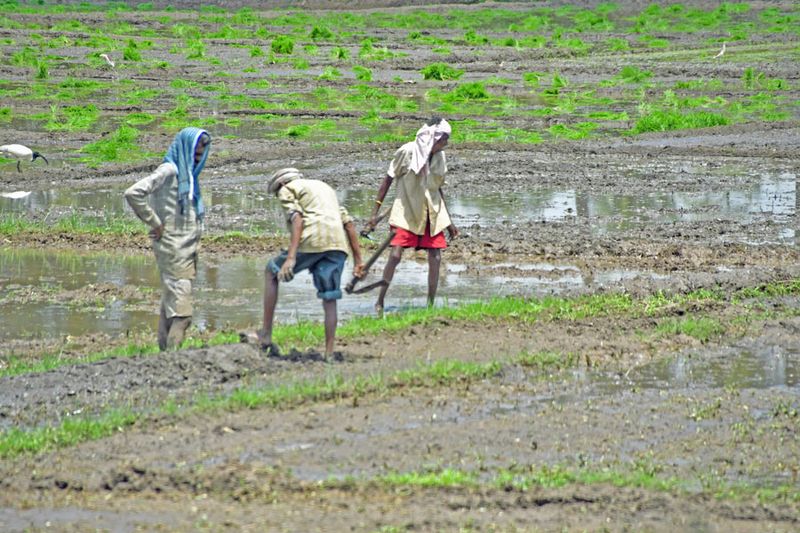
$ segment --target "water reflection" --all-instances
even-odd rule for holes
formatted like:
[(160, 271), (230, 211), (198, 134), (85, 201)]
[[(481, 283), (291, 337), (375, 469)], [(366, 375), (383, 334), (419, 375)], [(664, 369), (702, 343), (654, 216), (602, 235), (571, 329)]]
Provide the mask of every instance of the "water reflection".
[[(39, 337), (53, 338), (97, 332), (114, 334), (132, 330), (155, 327), (158, 297), (160, 293), (158, 273), (153, 259), (146, 256), (118, 256), (106, 254), (79, 254), (0, 248), (0, 339)], [(260, 322), (265, 258), (235, 258), (217, 263), (201, 260), (195, 291), (196, 309), (195, 324), (202, 328), (224, 329), (248, 326)], [(496, 268), (476, 270), (460, 264), (444, 263), (442, 270), (439, 295), (442, 303), (453, 304), (485, 298), (487, 290), (494, 295), (541, 296), (579, 290), (587, 283), (577, 266), (546, 264), (514, 265), (513, 271)], [(424, 306), (427, 287), (427, 264), (409, 256), (397, 270), (388, 298), (389, 312), (402, 308)], [(303, 272), (291, 283), (281, 286), (277, 320), (287, 322), (303, 319), (320, 320), (323, 313), (309, 274)], [(372, 313), (375, 293), (349, 295), (339, 302), (340, 316), (345, 317)], [(87, 297), (77, 306), (68, 291), (87, 289)], [(377, 279), (385, 264), (378, 261), (369, 280)], [(342, 282), (349, 281), (350, 266)], [(653, 277), (650, 273), (642, 272), (637, 275)]]
[(797, 347), (778, 343), (771, 339), (763, 337), (746, 341), (742, 344), (709, 349), (701, 355), (683, 354), (667, 360), (662, 360), (633, 369), (623, 376), (600, 376), (595, 379), (600, 389), (614, 389), (636, 387), (659, 389), (688, 388), (693, 387), (716, 388), (730, 387), (741, 388), (765, 388), (780, 387), (797, 388), (800, 384), (800, 351)]
[[(762, 175), (759, 184), (742, 189), (721, 191), (658, 193), (635, 195), (610, 195), (570, 189), (561, 190), (547, 189), (512, 194), (460, 195), (456, 189), (447, 201), (456, 224), (462, 227), (535, 222), (562, 222), (578, 218), (589, 219), (592, 232), (604, 234), (618, 232), (638, 225), (726, 220), (744, 224), (769, 220), (773, 222), (768, 233), (763, 234), (763, 242), (774, 243), (794, 242), (795, 234), (792, 224), (796, 211), (796, 174), (784, 173), (777, 175)], [(273, 232), (283, 230), (283, 214), (277, 200), (265, 194), (262, 177), (243, 177), (223, 190), (210, 190), (205, 193), (209, 226), (216, 224), (229, 229), (245, 224), (241, 229), (255, 229)], [(25, 198), (19, 199), (0, 198), (0, 213), (25, 213), (42, 216), (50, 211), (85, 212), (88, 216), (133, 215), (122, 197), (122, 189), (72, 190), (60, 189), (34, 192)], [(357, 217), (368, 218), (374, 205), (374, 189), (343, 189), (338, 191), (339, 200)], [(748, 243), (751, 237), (743, 233), (737, 234), (737, 224), (729, 228), (728, 240)]]

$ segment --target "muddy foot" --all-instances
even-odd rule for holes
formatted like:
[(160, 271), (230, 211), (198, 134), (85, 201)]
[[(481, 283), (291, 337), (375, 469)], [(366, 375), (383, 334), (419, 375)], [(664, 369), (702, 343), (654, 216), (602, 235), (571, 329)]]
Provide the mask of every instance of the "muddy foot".
[(383, 318), (384, 314), (384, 309), (383, 305), (375, 304), (374, 308), (376, 313), (377, 318)]
[(239, 332), (240, 343), (252, 344), (258, 346), (260, 350), (264, 351), (267, 356), (274, 357), (280, 357), (281, 353), (279, 347), (273, 343), (264, 341), (258, 332)]

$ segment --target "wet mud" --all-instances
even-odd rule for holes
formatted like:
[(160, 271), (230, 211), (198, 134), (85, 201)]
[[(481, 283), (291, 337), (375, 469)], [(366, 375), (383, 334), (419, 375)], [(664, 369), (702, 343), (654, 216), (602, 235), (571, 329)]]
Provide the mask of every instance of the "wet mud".
[[(444, 268), (501, 294), (574, 296), (620, 292), (639, 298), (705, 289), (722, 292), (723, 298), (700, 308), (676, 304), (654, 316), (524, 321), (514, 317), (461, 322), (442, 319), (396, 332), (340, 340), (337, 357), (324, 359), (314, 346), (282, 346), (283, 357), (269, 357), (252, 345), (239, 343), (134, 357), (117, 357), (0, 378), (0, 431), (33, 430), (122, 408), (142, 418), (103, 439), (0, 461), (0, 530), (21, 530), (520, 531), (795, 531), (799, 528), (800, 334), (797, 296), (773, 296), (749, 303), (732, 303), (736, 290), (800, 277), (797, 234), (799, 123), (789, 120), (775, 123), (759, 121), (707, 129), (544, 143), (455, 143), (447, 148), (454, 216), (463, 234), (444, 252)], [(362, 225), (396, 144), (264, 139), (255, 134), (214, 138), (214, 152), (202, 176), (211, 201), (201, 260), (215, 267), (243, 258), (261, 263), (286, 245), (262, 182), (274, 169), (292, 162), (348, 194), (351, 210)], [(0, 240), (0, 265), (14, 265), (14, 253), (74, 254), (134, 258), (130, 282), (93, 281), (73, 286), (54, 275), (26, 281), (27, 268), (2, 270), (0, 304), (4, 310), (35, 306), (76, 309), (90, 325), (115, 305), (142, 318), (143, 327), (101, 326), (73, 335), (47, 334), (51, 311), (29, 330), (7, 335), (0, 346), (1, 369), (53, 353), (68, 361), (136, 341), (151, 341), (158, 298), (150, 272), (138, 265), (150, 259), (146, 232), (124, 238), (56, 231), (14, 234)], [(42, 205), (0, 203), (1, 209), (50, 222), (75, 212), (74, 198), (61, 205), (48, 191), (112, 198), (158, 162), (85, 167), (73, 153), (106, 132), (51, 133), (16, 123), (2, 129), (5, 137), (46, 150), (51, 166), (0, 167), (0, 190), (32, 190), (48, 198)], [(571, 57), (567, 51), (490, 47), (480, 53), (466, 46), (454, 50), (452, 60), (477, 79), (547, 69), (580, 81), (605, 79), (630, 62), (652, 70), (656, 80), (703, 79), (740, 80), (741, 64), (660, 60), (655, 56)], [(271, 406), (190, 410), (209, 398), (227, 397), (243, 389), (344, 382), (383, 377), (388, 386)], [(452, 383), (392, 384), (392, 376), (448, 360), (502, 364), (490, 377)], [(199, 337), (259, 322), (260, 279), (248, 279), (218, 300), (221, 308), (256, 308), (252, 315), (226, 327), (216, 321)], [(728, 334), (704, 340), (685, 334), (663, 334), (659, 326), (692, 315), (724, 323)], [(473, 473), (473, 482), (438, 487), (385, 481), (395, 473), (449, 471)], [(435, 55), (392, 58), (375, 77), (412, 79)], [(789, 51), (786, 61), (762, 67), (792, 85), (786, 99), (796, 100), (800, 79)], [(163, 52), (174, 65), (173, 78), (204, 79), (198, 65)], [(280, 112), (287, 120), (315, 118), (358, 119), (358, 112)], [(159, 130), (140, 138), (142, 150), (160, 154), (173, 134)], [(547, 128), (557, 117), (509, 117), (506, 127)], [(422, 111), (389, 113), (384, 116), (411, 131), (426, 117)], [(523, 363), (522, 355), (556, 353), (566, 362), (551, 368)], [(401, 313), (408, 292), (424, 297), (424, 283), (389, 292)], [(380, 38), (404, 50), (408, 31), (375, 29)], [(752, 45), (792, 47), (796, 41), (754, 33)], [(4, 62), (0, 78), (24, 84), (27, 72)], [(237, 49), (215, 40), (209, 53), (233, 62)], [(138, 75), (141, 87), (168, 88), (170, 77)], [(73, 65), (50, 75), (110, 76)], [(174, 102), (156, 99), (135, 110), (166, 112)], [(288, 88), (311, 91), (309, 78), (287, 77)], [(399, 268), (423, 268), (425, 256), (409, 254)], [(249, 226), (265, 230), (240, 240), (223, 237)], [(421, 81), (403, 88), (420, 99), (432, 85)], [(113, 209), (87, 204), (79, 212), (100, 218)], [(459, 286), (444, 284), (439, 298), (459, 300)], [(683, 35), (685, 50), (706, 47), (697, 36)], [(134, 110), (108, 100), (97, 105), (120, 114)], [(755, 489), (788, 491), (787, 497), (760, 498)], [(388, 7), (382, 2), (360, 2), (348, 9)], [(124, 12), (122, 20), (146, 25), (135, 12)], [(236, 76), (228, 81), (235, 92), (249, 80)], [(27, 30), (3, 29), (4, 34), (19, 40)], [(516, 84), (499, 89), (513, 95), (527, 90)], [(371, 312), (369, 296), (352, 314)], [(503, 8), (525, 10), (525, 5), (502, 3)], [(219, 110), (222, 119), (244, 114)], [(325, 1), (311, 7), (338, 9)], [(306, 302), (318, 307), (309, 288)], [(48, 21), (27, 13), (26, 20)]]

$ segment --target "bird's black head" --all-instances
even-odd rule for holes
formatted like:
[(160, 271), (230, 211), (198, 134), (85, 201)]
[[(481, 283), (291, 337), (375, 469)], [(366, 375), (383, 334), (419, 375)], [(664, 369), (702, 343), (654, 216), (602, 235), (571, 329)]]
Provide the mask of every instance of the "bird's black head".
[(38, 158), (42, 158), (49, 166), (49, 163), (45, 156), (38, 152), (34, 151), (33, 150), (31, 161), (33, 161)]

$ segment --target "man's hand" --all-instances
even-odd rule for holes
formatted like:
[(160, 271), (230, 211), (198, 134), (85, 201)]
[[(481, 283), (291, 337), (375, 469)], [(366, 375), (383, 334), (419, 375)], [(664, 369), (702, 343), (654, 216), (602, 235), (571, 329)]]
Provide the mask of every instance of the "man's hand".
[(460, 232), (459, 231), (455, 225), (452, 224), (447, 228), (450, 238), (453, 239), (459, 236)]
[(157, 241), (160, 240), (163, 235), (164, 231), (164, 224), (161, 224), (161, 225), (157, 227), (152, 229), (149, 233), (149, 235), (152, 239)]
[(296, 263), (296, 259), (292, 257), (287, 257), (280, 270), (277, 276), (278, 280), (284, 282), (288, 282), (292, 280), (294, 276), (293, 270)]
[(361, 279), (365, 277), (367, 273), (364, 268), (364, 263), (360, 262), (354, 265), (353, 273), (353, 276), (358, 279)]

